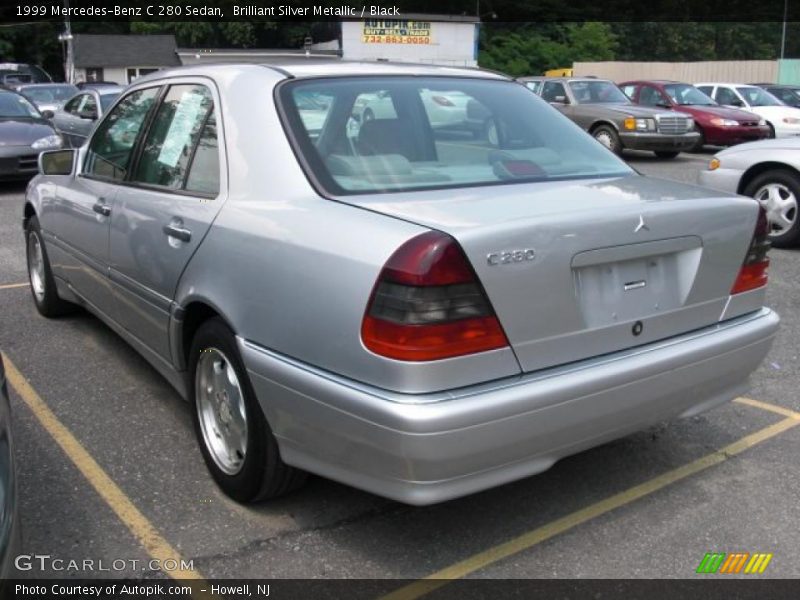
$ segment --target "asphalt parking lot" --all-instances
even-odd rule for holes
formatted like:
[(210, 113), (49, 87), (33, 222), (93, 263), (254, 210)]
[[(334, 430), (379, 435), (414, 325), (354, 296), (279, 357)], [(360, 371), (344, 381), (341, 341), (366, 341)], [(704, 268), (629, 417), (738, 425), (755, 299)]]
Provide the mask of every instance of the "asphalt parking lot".
[[(769, 357), (754, 376), (747, 398), (690, 419), (667, 423), (561, 461), (544, 474), (469, 497), (426, 508), (409, 507), (315, 477), (300, 491), (268, 504), (246, 507), (231, 502), (216, 489), (196, 448), (189, 407), (155, 371), (113, 332), (87, 313), (47, 321), (36, 313), (26, 282), (23, 238), (20, 229), (24, 184), (3, 184), (0, 188), (0, 344), (9, 369), (25, 554), (81, 560), (127, 561), (125, 568), (111, 572), (68, 572), (36, 567), (17, 573), (23, 578), (121, 576), (141, 577), (155, 574), (146, 566), (151, 558), (181, 558), (193, 564), (184, 574), (212, 578), (393, 578), (413, 580), (424, 577), (535, 578), (693, 578), (706, 552), (773, 553), (768, 569), (755, 577), (800, 578), (796, 507), (800, 484), (796, 458), (800, 453), (800, 365), (797, 340), (800, 332), (800, 250), (773, 250), (768, 305), (782, 316), (782, 328)], [(711, 154), (685, 154), (668, 162), (644, 154), (627, 157), (644, 174), (693, 183)], [(412, 599), (426, 589), (411, 583), (401, 595)]]

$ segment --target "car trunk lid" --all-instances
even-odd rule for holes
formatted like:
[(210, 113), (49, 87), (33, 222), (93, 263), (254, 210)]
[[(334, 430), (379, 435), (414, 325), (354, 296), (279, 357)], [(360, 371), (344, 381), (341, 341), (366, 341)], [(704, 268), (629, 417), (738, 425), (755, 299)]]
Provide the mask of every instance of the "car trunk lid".
[(750, 199), (724, 195), (697, 187), (636, 176), (618, 178), (507, 185), (406, 193), (344, 197), (342, 201), (448, 233), (459, 242), (481, 281), (524, 372), (600, 355), (663, 339), (719, 322), (752, 237), (758, 206)]

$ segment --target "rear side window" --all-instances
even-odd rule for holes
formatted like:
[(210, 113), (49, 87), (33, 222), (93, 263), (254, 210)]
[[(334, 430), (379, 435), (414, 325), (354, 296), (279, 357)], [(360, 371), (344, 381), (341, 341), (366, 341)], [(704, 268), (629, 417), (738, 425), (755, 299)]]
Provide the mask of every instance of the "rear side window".
[[(332, 195), (426, 189), (631, 174), (630, 168), (546, 103), (515, 82), (449, 77), (414, 77), (396, 76), (318, 79), (288, 81), (279, 88), (279, 99), (288, 128), (309, 176)], [(310, 95), (328, 98), (324, 113), (312, 118), (303, 101)]]
[[(204, 137), (201, 159), (207, 163), (198, 169), (193, 181), (198, 182), (212, 175), (199, 173), (200, 168), (209, 171), (216, 170), (216, 177), (218, 181), (218, 163), (211, 165), (210, 155), (216, 153), (216, 136), (214, 124), (207, 128), (208, 121), (213, 112), (213, 99), (209, 90), (203, 85), (176, 85), (170, 87), (158, 109), (144, 141), (142, 151), (131, 181), (177, 190), (183, 189), (200, 139)], [(209, 144), (213, 141), (213, 153)]]
[(92, 137), (87, 154), (84, 171), (87, 175), (120, 181), (125, 179), (130, 165), (132, 152), (140, 130), (155, 100), (160, 88), (147, 88), (130, 93), (112, 110), (100, 124)]

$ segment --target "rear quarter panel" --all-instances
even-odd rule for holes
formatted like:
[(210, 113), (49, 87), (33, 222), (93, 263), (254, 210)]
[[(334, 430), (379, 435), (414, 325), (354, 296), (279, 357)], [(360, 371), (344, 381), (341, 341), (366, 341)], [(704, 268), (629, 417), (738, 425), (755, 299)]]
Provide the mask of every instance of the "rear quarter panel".
[(176, 302), (184, 307), (193, 302), (204, 302), (219, 311), (238, 336), (274, 351), (337, 374), (392, 390), (409, 393), (438, 391), (517, 374), (520, 368), (510, 348), (429, 363), (410, 363), (386, 359), (367, 351), (360, 339), (361, 322), (379, 272), (387, 259), (403, 242), (428, 229), (418, 225), (320, 197), (307, 180), (286, 137), (274, 106), (273, 89), (283, 77), (259, 66), (216, 76), (222, 100), (221, 113), (226, 132), (229, 198), (183, 275), (176, 291)]

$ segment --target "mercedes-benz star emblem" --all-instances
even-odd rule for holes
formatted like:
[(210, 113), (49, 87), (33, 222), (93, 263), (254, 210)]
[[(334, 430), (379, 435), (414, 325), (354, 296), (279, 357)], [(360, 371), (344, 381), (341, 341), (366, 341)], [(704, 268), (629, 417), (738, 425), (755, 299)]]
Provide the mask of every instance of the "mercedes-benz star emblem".
[(634, 230), (634, 233), (637, 233), (643, 230), (646, 231), (650, 231), (649, 227), (645, 222), (642, 215), (640, 215), (638, 224)]

